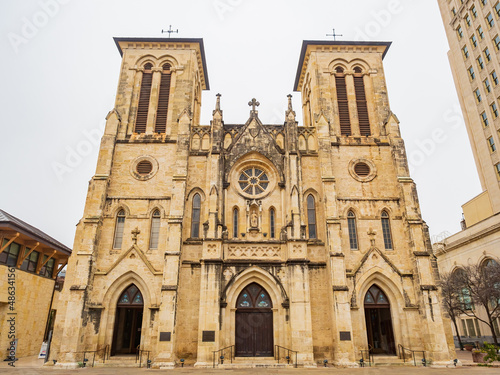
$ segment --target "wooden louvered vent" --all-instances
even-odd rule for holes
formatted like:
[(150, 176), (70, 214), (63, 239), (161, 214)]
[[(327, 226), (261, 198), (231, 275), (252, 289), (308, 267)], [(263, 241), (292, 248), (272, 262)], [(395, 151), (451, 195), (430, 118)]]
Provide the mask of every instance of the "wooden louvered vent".
[(155, 133), (166, 133), (166, 128), (167, 118), (169, 98), (171, 78), (170, 64), (166, 64), (163, 66), (163, 70), (160, 84), (158, 104), (157, 115), (155, 125)]
[(354, 166), (354, 170), (357, 175), (361, 177), (365, 177), (369, 175), (370, 173), (370, 168), (366, 163), (360, 162)]
[(136, 121), (135, 128), (135, 133), (144, 133), (146, 130), (147, 121), (149, 105), (151, 92), (152, 80), (152, 70), (151, 72), (152, 64), (147, 64), (143, 73), (142, 81), (140, 90)]
[(138, 162), (136, 169), (137, 173), (141, 175), (146, 175), (152, 172), (153, 166), (151, 162), (146, 160), (145, 160)]
[(338, 74), (335, 78), (336, 83), (337, 97), (338, 104), (340, 125), (341, 135), (351, 135), (351, 127), (349, 109), (345, 76), (338, 76)]
[(370, 136), (371, 132), (368, 111), (366, 97), (365, 88), (363, 78), (363, 76), (354, 75), (354, 84), (355, 88), (356, 100), (358, 114), (360, 133), (361, 136)]

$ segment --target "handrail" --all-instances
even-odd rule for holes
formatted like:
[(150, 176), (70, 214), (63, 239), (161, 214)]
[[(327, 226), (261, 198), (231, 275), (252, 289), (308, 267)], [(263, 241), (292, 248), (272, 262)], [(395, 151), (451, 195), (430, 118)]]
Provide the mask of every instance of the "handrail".
[(149, 364), (150, 356), (150, 352), (152, 351), (141, 349), (139, 344), (139, 346), (137, 346), (136, 355), (136, 364), (138, 360), (139, 362), (139, 368), (143, 367), (142, 366), (142, 359), (143, 353), (147, 353), (147, 365)]
[(360, 350), (361, 354), (361, 358), (364, 362), (365, 358), (364, 353), (367, 353), (368, 360), (369, 366), (370, 367), (372, 366), (372, 362), (374, 363), (373, 355), (372, 350), (373, 349), (369, 344), (368, 348), (369, 347), (368, 349), (362, 349)]
[(92, 366), (90, 367), (94, 367), (96, 354), (102, 352), (100, 351), (104, 351), (103, 354), (103, 363), (105, 363), (106, 359), (106, 355), (108, 360), (109, 360), (109, 345), (107, 345), (103, 347), (103, 348), (95, 350), (88, 350), (83, 352), (83, 363), (85, 368), (86, 366), (86, 362), (88, 362), (88, 358), (87, 360), (86, 355), (88, 353), (93, 353), (92, 360)]
[(279, 365), (280, 357), (280, 349), (282, 349), (287, 352), (287, 354), (286, 358), (288, 363), (289, 363), (291, 357), (290, 356), (290, 352), (292, 352), (292, 356), (294, 352), (295, 354), (295, 360), (294, 367), (297, 368), (297, 357), (298, 351), (296, 351), (277, 345), (275, 345), (275, 360), (277, 359)]
[(230, 360), (232, 364), (233, 356), (233, 351), (235, 354), (235, 350), (232, 349), (236, 346), (235, 345), (231, 345), (224, 348), (220, 349), (216, 351), (212, 351), (213, 355), (213, 368), (215, 368), (216, 362), (215, 363), (216, 353), (221, 353), (220, 356), (218, 354), (217, 359), (217, 365), (219, 365), (219, 357), (221, 361), (221, 364), (223, 364), (225, 358), (224, 356), (224, 352), (228, 350), (226, 349), (230, 349)]
[(398, 357), (403, 359), (403, 362), (406, 363), (406, 356), (405, 351), (409, 352), (411, 353), (411, 357), (413, 357), (414, 366), (416, 366), (416, 360), (415, 353), (422, 353), (422, 358), (423, 356), (422, 362), (425, 367), (426, 363), (425, 351), (419, 350), (414, 350), (407, 348), (404, 347), (400, 344), (398, 344)]

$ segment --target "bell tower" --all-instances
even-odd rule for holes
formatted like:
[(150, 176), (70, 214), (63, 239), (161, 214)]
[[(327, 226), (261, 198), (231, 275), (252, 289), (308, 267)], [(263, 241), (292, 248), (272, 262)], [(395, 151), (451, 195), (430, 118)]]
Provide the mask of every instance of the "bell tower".
[[(155, 346), (157, 366), (172, 363), (176, 337), (174, 327), (175, 309), (188, 162), (188, 147), (191, 127), (199, 124), (201, 100), (201, 91), (209, 88), (203, 43), (202, 39), (146, 38), (114, 38), (122, 60), (115, 105), (107, 116), (105, 131), (101, 143), (96, 173), (90, 181), (84, 214), (77, 227), (73, 255), (69, 261), (67, 283), (62, 295), (51, 355), (62, 366), (70, 366), (81, 360), (78, 355), (84, 351), (110, 347), (112, 353), (135, 353), (137, 342), (144, 348)], [(132, 284), (138, 299), (143, 301), (143, 308), (132, 322), (119, 323), (128, 317), (119, 314), (121, 299)], [(130, 337), (111, 333), (121, 331), (120, 324), (130, 324), (135, 327)]]

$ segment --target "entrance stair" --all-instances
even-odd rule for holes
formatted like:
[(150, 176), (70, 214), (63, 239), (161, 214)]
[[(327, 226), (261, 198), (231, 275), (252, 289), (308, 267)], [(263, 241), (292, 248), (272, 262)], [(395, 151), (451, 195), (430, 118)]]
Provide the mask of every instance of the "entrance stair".
[(224, 364), (216, 364), (216, 368), (221, 369), (232, 369), (255, 368), (270, 368), (283, 369), (292, 368), (295, 366), (291, 363), (287, 364), (286, 360), (280, 360), (279, 362), (273, 357), (236, 357), (231, 361), (224, 361)]
[[(103, 363), (102, 359), (95, 362), (94, 367), (114, 367), (135, 368), (139, 368), (139, 361), (136, 362), (136, 355), (115, 355), (117, 356), (112, 356)], [(142, 366), (146, 368), (146, 365), (143, 361)]]
[[(422, 366), (421, 359), (415, 359), (415, 363), (413, 358), (404, 360), (395, 355), (376, 355), (376, 354), (372, 356), (372, 361), (371, 366), (379, 367), (390, 366), (413, 366), (411, 367), (418, 366)], [(369, 362), (365, 361), (365, 366), (369, 366)]]

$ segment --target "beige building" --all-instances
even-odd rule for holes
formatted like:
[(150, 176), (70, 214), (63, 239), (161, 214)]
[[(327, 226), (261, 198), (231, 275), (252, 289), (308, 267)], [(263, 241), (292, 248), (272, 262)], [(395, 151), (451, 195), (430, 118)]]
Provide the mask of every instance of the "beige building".
[[(492, 0), (461, 1), (457, 0), (438, 0), (450, 48), (448, 54), (453, 75), (483, 192), (463, 205), (462, 231), (447, 238), (434, 246), (441, 272), (451, 272), (466, 264), (481, 264), (490, 259), (498, 260), (500, 256), (500, 194), (500, 155), (497, 149), (500, 141), (500, 121), (499, 117), (500, 91), (498, 74), (500, 74), (500, 1)], [(462, 316), (459, 323), (459, 333), (463, 341), (492, 341), (490, 329), (483, 323), (470, 317)]]
[(218, 94), (210, 125), (200, 125), (201, 90), (210, 89), (202, 39), (120, 38), (114, 39), (123, 58), (115, 106), (108, 115), (96, 172), (90, 183), (85, 210), (76, 232), (75, 252), (68, 265), (67, 282), (56, 324), (52, 355), (60, 366), (75, 366), (84, 350), (110, 350), (115, 357), (146, 350), (156, 367), (172, 367), (182, 359), (196, 366), (209, 367), (222, 348), (227, 362), (232, 355), (238, 363), (270, 361), (286, 348), (297, 352), (298, 366), (313, 366), (326, 360), (337, 365), (356, 366), (363, 350), (395, 358), (399, 347), (423, 351), (435, 364), (450, 364), (455, 355), (449, 322), (442, 313), (436, 284), (438, 275), (425, 222), (421, 216), (415, 185), (410, 176), (397, 118), (390, 110), (382, 60), (391, 44), (383, 42), (303, 42), (294, 89), (302, 94), (303, 123), (300, 127), (290, 100), (282, 124), (261, 124), (256, 99), (249, 101), (250, 113), (238, 124), (224, 124), (221, 98)]
[(11, 347), (15, 346), (15, 354), (17, 358), (39, 354), (43, 342), (49, 338), (58, 309), (57, 304), (62, 284), (56, 281), (58, 273), (66, 264), (71, 250), (45, 233), (0, 209), (0, 349), (1, 361), (12, 356)]

